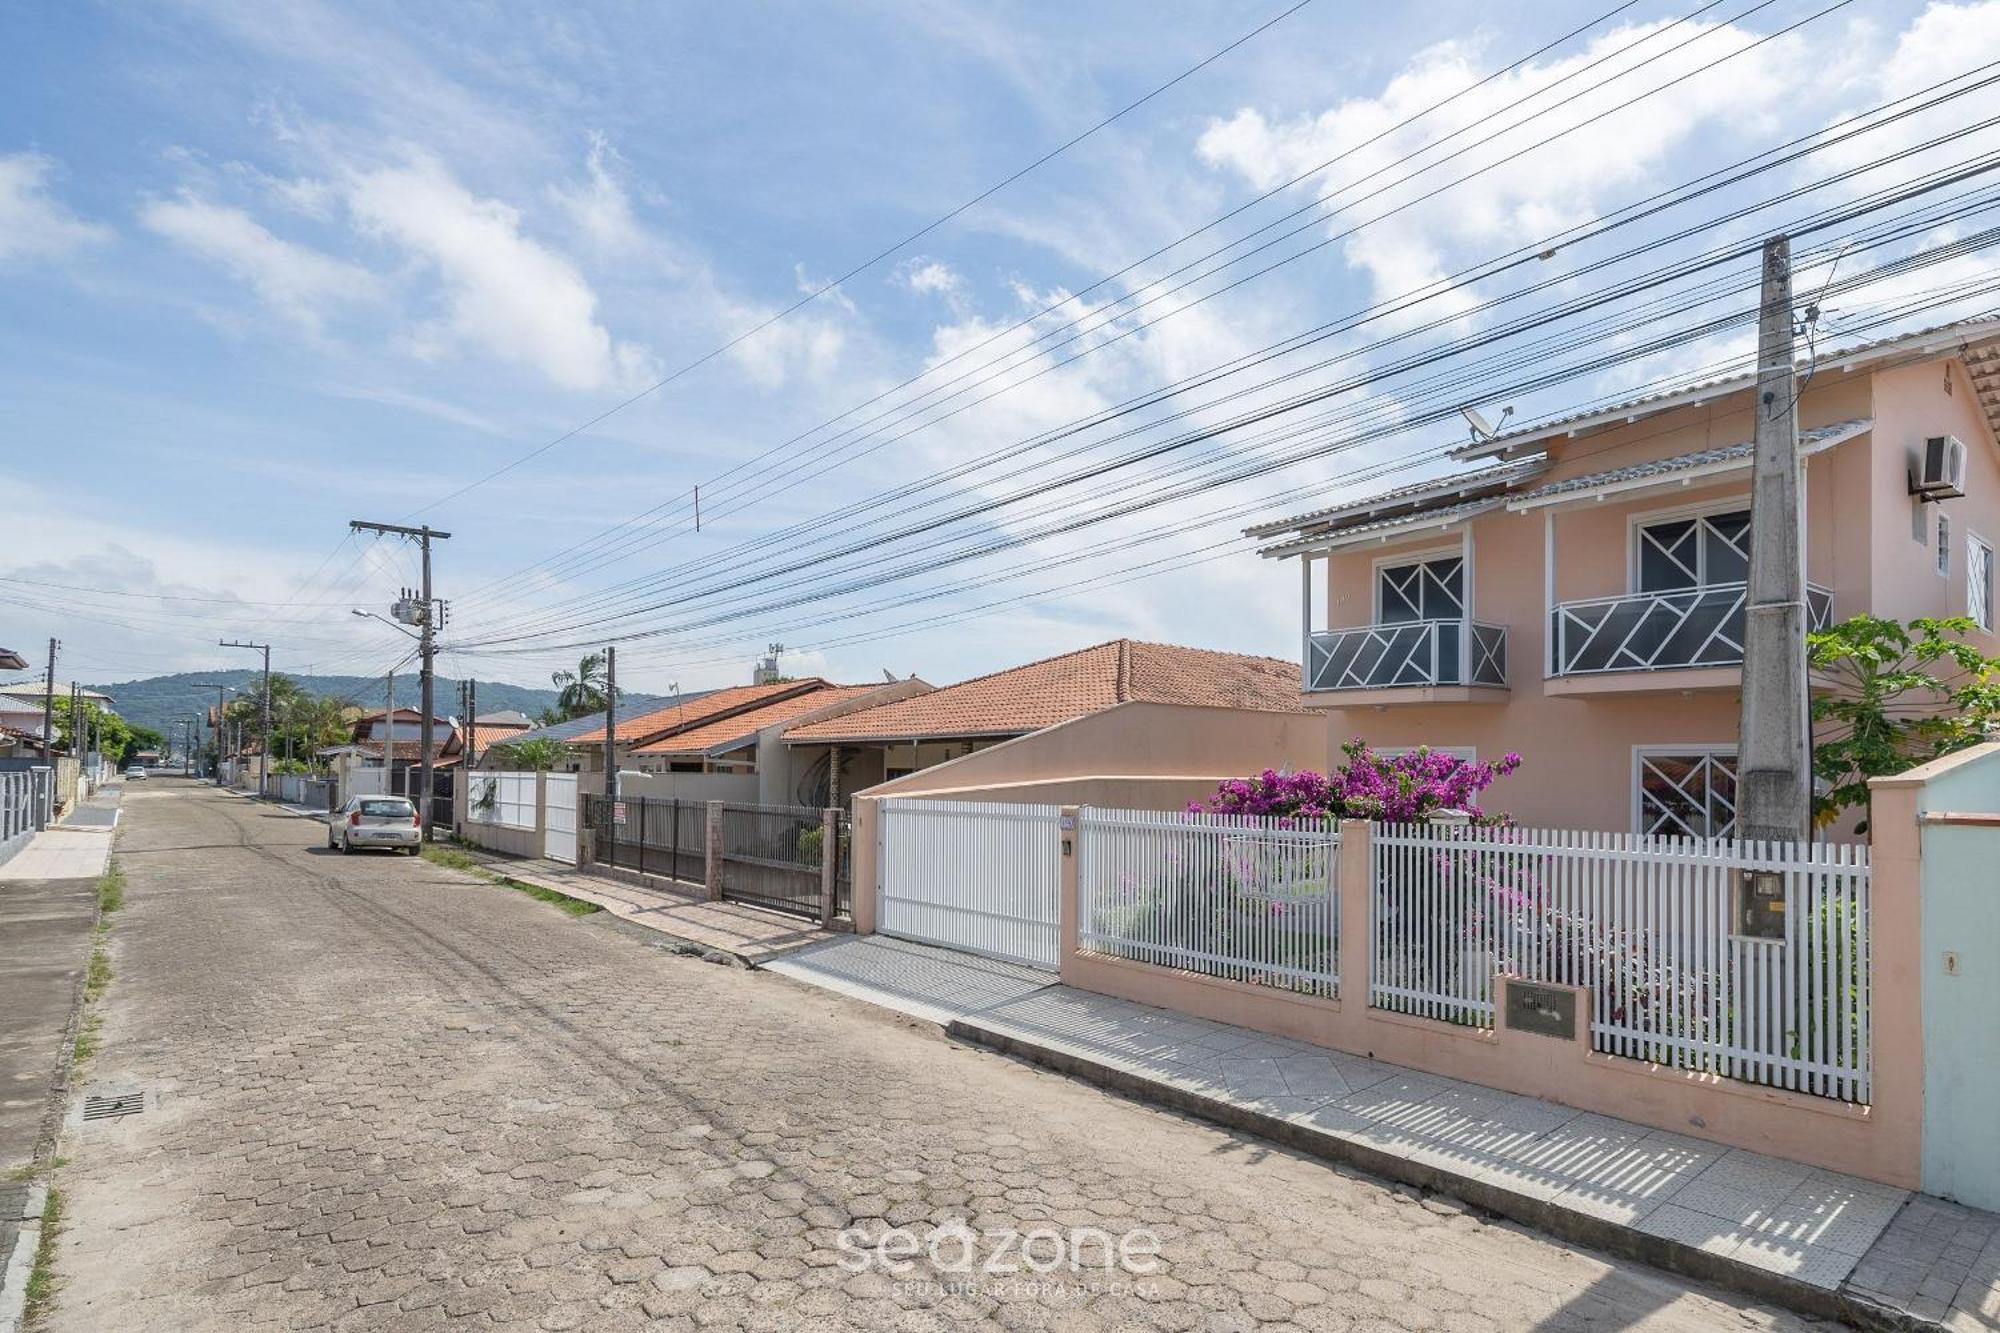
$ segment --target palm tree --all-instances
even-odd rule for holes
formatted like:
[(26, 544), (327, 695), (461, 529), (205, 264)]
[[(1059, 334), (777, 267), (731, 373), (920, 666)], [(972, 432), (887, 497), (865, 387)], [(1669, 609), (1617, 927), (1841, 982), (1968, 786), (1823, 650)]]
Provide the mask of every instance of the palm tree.
[(602, 653), (591, 653), (582, 658), (576, 671), (559, 670), (552, 673), (550, 681), (561, 690), (556, 705), (566, 720), (603, 710), (607, 707), (607, 683), (605, 679), (605, 659)]

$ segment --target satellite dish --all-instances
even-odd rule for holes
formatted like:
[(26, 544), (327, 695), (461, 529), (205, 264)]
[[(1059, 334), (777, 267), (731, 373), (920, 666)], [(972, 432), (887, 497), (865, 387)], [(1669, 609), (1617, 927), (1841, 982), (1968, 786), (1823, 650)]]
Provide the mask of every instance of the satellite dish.
[[(1498, 429), (1477, 409), (1471, 406), (1461, 406), (1459, 410), (1469, 424), (1475, 441), (1482, 441), (1494, 438)], [(1499, 425), (1503, 427), (1515, 410), (1510, 406), (1502, 409)]]

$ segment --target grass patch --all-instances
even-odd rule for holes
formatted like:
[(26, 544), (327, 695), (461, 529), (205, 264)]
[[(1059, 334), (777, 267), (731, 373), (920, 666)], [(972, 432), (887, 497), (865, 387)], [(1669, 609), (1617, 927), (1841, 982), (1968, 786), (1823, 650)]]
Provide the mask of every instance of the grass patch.
[(98, 879), (96, 888), (98, 909), (101, 915), (107, 916), (120, 910), (125, 903), (126, 880), (122, 868), (113, 860)]
[(547, 903), (572, 916), (585, 916), (603, 910), (598, 904), (575, 898), (550, 889), (500, 876), (494, 876), (495, 881), (542, 902)]
[(107, 948), (100, 942), (94, 946), (88, 960), (85, 982), (85, 1002), (94, 1002), (101, 997), (113, 978), (113, 970)]
[(93, 1013), (86, 1016), (80, 1027), (73, 1046), (72, 1069), (80, 1068), (101, 1050), (103, 1043), (101, 1032), (103, 1019), (101, 1015)]
[(26, 1283), (25, 1294), (24, 1325), (31, 1329), (39, 1327), (52, 1307), (58, 1284), (54, 1269), (56, 1246), (63, 1220), (63, 1197), (59, 1188), (53, 1182), (48, 1187), (35, 1258)]
[(486, 864), (453, 846), (431, 843), (423, 845), (421, 854), (424, 859), (439, 866), (470, 873), (553, 906), (568, 915), (579, 917), (596, 913), (602, 910), (599, 905), (540, 886), (513, 879), (494, 871)]
[(478, 872), (481, 864), (464, 852), (453, 847), (435, 843), (423, 844), (421, 855), (426, 861), (451, 869)]

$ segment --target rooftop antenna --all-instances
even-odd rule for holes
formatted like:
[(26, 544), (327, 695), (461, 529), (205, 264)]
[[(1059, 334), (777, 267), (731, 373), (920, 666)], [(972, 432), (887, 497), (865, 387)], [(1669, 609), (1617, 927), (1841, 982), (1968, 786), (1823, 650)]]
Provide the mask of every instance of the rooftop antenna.
[(1490, 422), (1477, 408), (1467, 405), (1458, 409), (1469, 424), (1472, 437), (1475, 442), (1483, 442), (1494, 438), (1515, 410), (1510, 406), (1502, 409), (1498, 428)]

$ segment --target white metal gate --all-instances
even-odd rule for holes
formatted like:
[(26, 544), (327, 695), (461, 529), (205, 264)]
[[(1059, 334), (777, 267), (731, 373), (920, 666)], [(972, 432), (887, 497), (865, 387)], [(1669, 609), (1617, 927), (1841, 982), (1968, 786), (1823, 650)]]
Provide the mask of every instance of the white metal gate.
[(892, 799), (883, 802), (879, 830), (877, 926), (881, 933), (1052, 970), (1059, 966), (1061, 857), (1060, 807), (1047, 805)]
[(574, 864), (577, 856), (577, 775), (550, 772), (545, 777), (545, 815), (544, 852), (546, 857)]

